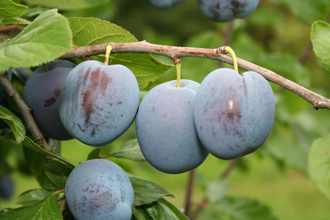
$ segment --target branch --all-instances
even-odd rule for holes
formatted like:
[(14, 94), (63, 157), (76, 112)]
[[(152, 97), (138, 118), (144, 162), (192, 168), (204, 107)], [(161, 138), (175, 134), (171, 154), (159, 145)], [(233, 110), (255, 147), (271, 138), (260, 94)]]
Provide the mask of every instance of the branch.
[(32, 115), (31, 110), (26, 104), (22, 98), (13, 86), (9, 79), (6, 76), (4, 72), (0, 72), (0, 85), (2, 85), (6, 90), (8, 95), (13, 98), (13, 99), (21, 112), (25, 122), (27, 130), (31, 133), (34, 141), (35, 142), (40, 146), (46, 150), (53, 152), (55, 151), (48, 145), (38, 127)]
[[(195, 57), (211, 59), (233, 64), (232, 57), (223, 51), (224, 46), (216, 49), (212, 49), (188, 47), (180, 47), (152, 44), (145, 41), (139, 41), (141, 42), (129, 43), (115, 43), (111, 42), (103, 44), (81, 47), (76, 47), (61, 56), (61, 58), (69, 58), (86, 57), (94, 55), (105, 54), (106, 45), (111, 45), (113, 48), (111, 53), (140, 53), (160, 55), (168, 57), (172, 59), (182, 57)], [(313, 105), (314, 109), (330, 109), (330, 100), (303, 87), (271, 71), (242, 59), (238, 59), (238, 66), (243, 69), (257, 72), (263, 76), (268, 80), (281, 86), (287, 89), (301, 97)]]
[(190, 171), (186, 195), (185, 210), (184, 214), (188, 217), (190, 216), (190, 210), (192, 203), (192, 196), (194, 181), (195, 177), (196, 169), (194, 169)]

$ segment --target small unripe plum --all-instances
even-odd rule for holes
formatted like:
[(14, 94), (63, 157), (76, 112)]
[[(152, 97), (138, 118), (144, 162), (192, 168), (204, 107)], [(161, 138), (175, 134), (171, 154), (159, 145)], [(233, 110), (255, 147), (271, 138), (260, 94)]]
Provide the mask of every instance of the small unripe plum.
[(181, 80), (181, 87), (176, 87), (178, 81), (174, 80), (159, 85), (150, 90), (145, 96), (141, 102), (136, 119), (136, 129), (138, 141), (142, 152), (147, 161), (154, 167), (159, 170), (166, 173), (175, 174), (185, 172), (193, 169), (199, 166), (207, 157), (208, 153), (202, 145), (197, 135), (193, 119), (193, 111), (196, 92), (199, 84), (190, 80)]
[(223, 159), (231, 159), (248, 154), (258, 149), (265, 141), (269, 135), (273, 124), (275, 111), (275, 101), (272, 89), (266, 79), (256, 72), (250, 71), (244, 73), (240, 75), (234, 70), (227, 68), (222, 68), (213, 71), (204, 78), (197, 92), (194, 109), (194, 119), (198, 135), (205, 148), (212, 154), (217, 157)]
[(1, 175), (0, 178), (0, 197), (1, 197), (5, 199), (9, 199), (13, 194), (14, 188), (14, 184), (10, 177), (7, 175)]
[(23, 92), (23, 99), (26, 103), (32, 110), (36, 122), (42, 133), (46, 136), (53, 139), (60, 140), (65, 140), (72, 139), (71, 135), (67, 132), (62, 123), (60, 119), (59, 112), (59, 98), (64, 81), (75, 64), (68, 61), (62, 60), (56, 60), (56, 61), (46, 64), (48, 68), (48, 73), (42, 65), (36, 69), (29, 78), (25, 85)]
[(151, 4), (155, 7), (157, 8), (164, 9), (177, 6), (181, 4), (187, 0), (148, 0), (150, 4)]
[(127, 175), (123, 169), (116, 164), (108, 160), (102, 159), (92, 159), (84, 162), (75, 167), (68, 177), (65, 187), (65, 195), (69, 209), (76, 220), (130, 220), (132, 216), (131, 210), (134, 203), (134, 193), (132, 185)]
[(255, 10), (259, 3), (259, 0), (196, 0), (197, 3), (199, 7), (206, 16), (211, 19), (215, 21), (228, 21), (232, 20), (236, 18), (242, 18), (246, 17), (250, 14)]
[(64, 126), (71, 135), (84, 143), (93, 146), (102, 146), (110, 143), (115, 140), (127, 130), (134, 121), (139, 104), (139, 85), (133, 73), (126, 67), (122, 65), (111, 65), (107, 66), (98, 61), (91, 60), (80, 63), (72, 70), (65, 81), (60, 96), (60, 116)]

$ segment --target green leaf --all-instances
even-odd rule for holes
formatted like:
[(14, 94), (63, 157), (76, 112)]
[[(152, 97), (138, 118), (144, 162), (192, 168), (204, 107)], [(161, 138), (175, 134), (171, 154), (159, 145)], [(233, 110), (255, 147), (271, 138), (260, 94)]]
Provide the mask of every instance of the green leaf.
[[(73, 44), (76, 46), (86, 46), (111, 42), (118, 43), (137, 42), (137, 39), (127, 31), (120, 27), (107, 21), (105, 21), (95, 18), (70, 18), (69, 21), (73, 37)], [(110, 60), (109, 64), (121, 64), (129, 68), (133, 72), (137, 79), (141, 90), (145, 88), (149, 83), (155, 80), (163, 73), (174, 66), (172, 65), (163, 64), (148, 54), (128, 53), (119, 53), (117, 54), (111, 54)], [(104, 61), (104, 57), (94, 56), (93, 59)]]
[(9, 40), (3, 41), (0, 45), (0, 58), (1, 62), (0, 71), (5, 71), (10, 67), (15, 68), (32, 66), (36, 66), (54, 60), (67, 51), (71, 49), (71, 33), (67, 19), (63, 16), (57, 13), (57, 9), (52, 9), (41, 14), (17, 36)]
[(49, 9), (43, 8), (33, 8), (29, 9), (26, 11), (25, 12), (21, 17), (26, 18), (30, 18), (35, 17), (39, 15), (48, 10)]
[(144, 208), (145, 207), (134, 207), (133, 205), (132, 210), (133, 220), (149, 220), (151, 219), (148, 214)]
[(94, 7), (109, 2), (109, 0), (92, 0), (94, 1), (88, 0), (55, 0), (57, 1), (51, 0), (25, 0), (25, 2), (27, 2), (31, 4), (36, 5), (44, 6), (50, 8), (56, 8), (66, 10), (74, 10), (78, 9)]
[(330, 26), (328, 23), (321, 21), (317, 21), (312, 24), (311, 39), (313, 44), (313, 48), (315, 53), (317, 57), (325, 68), (330, 74)]
[(3, 18), (7, 18), (18, 17), (22, 15), (28, 8), (28, 7), (23, 5), (17, 4), (14, 2), (10, 0), (1, 0), (0, 5), (0, 19)]
[(40, 188), (38, 189), (32, 189), (25, 192), (24, 192), (17, 197), (16, 202), (17, 204), (25, 206), (30, 206), (35, 204), (43, 200), (55, 192), (53, 191), (48, 191), (44, 189)]
[(145, 161), (145, 159), (140, 149), (139, 143), (138, 143), (137, 139), (133, 139), (126, 142), (122, 145), (120, 150), (114, 151), (107, 155), (107, 156), (111, 157), (124, 158), (132, 160), (141, 161)]
[(12, 112), (1, 105), (0, 106), (0, 119), (4, 120), (10, 127), (14, 133), (15, 139), (17, 143), (21, 143), (25, 138), (25, 128), (23, 124), (19, 118), (13, 113)]
[(59, 161), (53, 160), (49, 160), (44, 165), (45, 170), (48, 177), (55, 185), (61, 189), (64, 189), (67, 178), (72, 170), (72, 167), (70, 167), (66, 164)]
[(97, 148), (98, 149), (95, 149), (89, 153), (87, 160), (98, 159), (102, 157), (99, 156), (101, 149)]
[(227, 182), (222, 180), (217, 180), (209, 183), (207, 190), (207, 197), (210, 202), (210, 203), (214, 203), (221, 199), (225, 196), (227, 192), (229, 187)]
[(215, 213), (222, 217), (223, 216), (228, 217), (225, 219), (232, 220), (243, 220), (241, 219), (248, 220), (276, 220), (277, 218), (271, 211), (268, 207), (262, 204), (258, 201), (253, 199), (242, 197), (227, 197), (220, 200), (212, 205), (210, 209)]
[(56, 153), (57, 155), (61, 155), (61, 141), (59, 140), (57, 140), (49, 138), (48, 141), (48, 145), (53, 148), (55, 154)]
[(62, 220), (63, 218), (62, 214), (57, 202), (57, 194), (54, 194), (37, 203), (31, 206), (27, 206), (15, 209), (7, 209), (1, 210), (0, 215), (0, 219), (3, 220), (46, 220), (44, 219), (51, 220)]
[(188, 220), (188, 218), (182, 213), (172, 204), (163, 198), (151, 204), (147, 205), (144, 206), (149, 215), (155, 220)]
[(133, 187), (135, 198), (134, 205), (137, 206), (143, 205), (145, 204), (149, 204), (158, 200), (164, 196), (174, 197), (174, 195), (169, 193), (164, 189), (160, 186), (148, 180), (143, 179), (131, 176), (129, 177)]
[(322, 138), (317, 139), (314, 141), (310, 150), (308, 161), (308, 171), (312, 179), (321, 192), (328, 196), (330, 199), (330, 135), (327, 136)]
[(6, 25), (4, 26), (16, 24), (23, 25), (29, 25), (31, 22), (23, 18), (3, 18), (5, 19), (0, 19), (0, 25)]
[(312, 1), (310, 0), (281, 0), (293, 13), (295, 15), (305, 22), (310, 25), (311, 24), (316, 20), (326, 20), (329, 13), (330, 5), (328, 0), (316, 0)]

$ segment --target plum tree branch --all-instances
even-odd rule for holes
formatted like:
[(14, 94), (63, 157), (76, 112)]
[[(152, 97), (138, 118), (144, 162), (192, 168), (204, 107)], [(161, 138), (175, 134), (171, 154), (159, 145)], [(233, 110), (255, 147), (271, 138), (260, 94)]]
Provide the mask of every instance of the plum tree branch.
[[(171, 46), (152, 44), (145, 41), (139, 41), (141, 42), (127, 43), (119, 43), (107, 42), (109, 43), (82, 47), (76, 47), (62, 55), (61, 58), (71, 58), (86, 57), (94, 55), (105, 54), (106, 45), (111, 45), (113, 48), (111, 53), (140, 53), (160, 55), (168, 57), (172, 59), (174, 58), (187, 57), (194, 57), (210, 59), (221, 61), (229, 64), (233, 64), (232, 57), (224, 52), (224, 46), (216, 49), (212, 49), (189, 47), (181, 47)], [(322, 96), (301, 86), (300, 85), (281, 76), (272, 71), (242, 59), (238, 58), (238, 66), (243, 69), (257, 72), (266, 78), (266, 79), (287, 89), (301, 97), (313, 105), (314, 109), (330, 109), (330, 99)]]
[(27, 129), (32, 135), (33, 140), (40, 146), (46, 150), (53, 152), (55, 151), (48, 144), (44, 138), (37, 125), (32, 115), (31, 110), (26, 104), (22, 98), (13, 86), (9, 79), (7, 78), (5, 73), (4, 72), (0, 72), (0, 85), (1, 85), (6, 89), (7, 93), (15, 102), (17, 106), (21, 112), (23, 117), (26, 124)]

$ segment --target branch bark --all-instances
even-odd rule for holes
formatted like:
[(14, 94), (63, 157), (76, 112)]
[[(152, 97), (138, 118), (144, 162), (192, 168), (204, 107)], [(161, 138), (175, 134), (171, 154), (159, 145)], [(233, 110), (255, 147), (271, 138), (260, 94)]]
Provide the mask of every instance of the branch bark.
[[(61, 56), (61, 58), (72, 58), (93, 56), (94, 55), (105, 54), (106, 45), (111, 45), (113, 48), (111, 53), (140, 53), (160, 55), (168, 57), (172, 59), (174, 58), (187, 57), (194, 57), (210, 59), (221, 61), (229, 64), (233, 64), (232, 57), (224, 52), (224, 46), (216, 49), (212, 49), (189, 47), (181, 47), (152, 44), (145, 41), (139, 41), (141, 42), (129, 43), (116, 43), (110, 42), (103, 44), (81, 47), (76, 47)], [(313, 105), (314, 109), (330, 109), (330, 99), (329, 99), (311, 91), (279, 75), (272, 71), (254, 64), (245, 60), (238, 58), (238, 66), (243, 69), (257, 72), (263, 76), (268, 80), (281, 86), (286, 89), (287, 89), (301, 97)]]
[(8, 95), (13, 98), (13, 99), (21, 112), (25, 122), (27, 130), (32, 134), (32, 137), (35, 143), (36, 143), (40, 146), (46, 150), (53, 152), (55, 151), (48, 145), (48, 144), (44, 138), (37, 125), (32, 115), (31, 110), (26, 104), (22, 98), (13, 86), (9, 79), (7, 78), (5, 73), (4, 72), (0, 72), (0, 83), (6, 90)]

